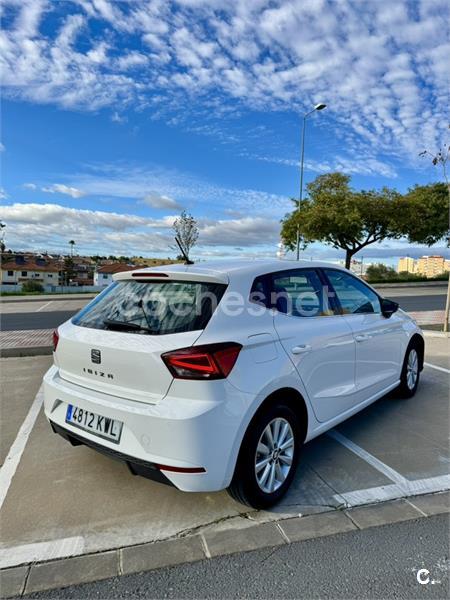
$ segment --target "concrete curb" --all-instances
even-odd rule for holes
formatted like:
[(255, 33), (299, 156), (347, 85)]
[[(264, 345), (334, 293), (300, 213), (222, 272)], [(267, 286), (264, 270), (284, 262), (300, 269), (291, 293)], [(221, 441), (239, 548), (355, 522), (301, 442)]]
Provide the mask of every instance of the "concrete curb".
[(420, 282), (399, 282), (387, 283), (389, 282), (381, 283), (371, 283), (370, 285), (376, 289), (378, 288), (383, 289), (395, 288), (424, 287), (441, 287), (446, 288), (448, 285), (448, 281), (424, 281)]
[(410, 500), (403, 499), (343, 510), (333, 510), (322, 513), (255, 524), (249, 521), (249, 527), (214, 530), (209, 527), (203, 532), (159, 542), (153, 542), (120, 548), (97, 553), (7, 568), (0, 571), (0, 584), (2, 597), (7, 598), (129, 574), (203, 560), (222, 555), (284, 545), (295, 542), (409, 520), (413, 520), (443, 513), (450, 513), (450, 491), (414, 497)]
[(0, 302), (3, 303), (32, 302), (59, 301), (91, 299), (95, 297), (99, 292), (94, 292), (92, 293), (75, 293), (59, 294), (54, 296), (50, 294), (38, 296), (16, 296), (12, 297), (8, 296), (0, 296)]
[(450, 333), (448, 331), (447, 333), (440, 331), (436, 331), (432, 330), (422, 329), (422, 331), (425, 337), (445, 338), (449, 338), (450, 337)]
[(0, 358), (25, 357), (33, 356), (50, 355), (53, 353), (53, 346), (36, 346), (34, 347), (20, 347), (4, 348), (0, 349)]

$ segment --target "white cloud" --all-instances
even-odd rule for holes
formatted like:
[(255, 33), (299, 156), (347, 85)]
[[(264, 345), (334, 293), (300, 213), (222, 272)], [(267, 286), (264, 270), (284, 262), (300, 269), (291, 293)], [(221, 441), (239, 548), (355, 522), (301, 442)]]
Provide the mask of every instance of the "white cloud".
[[(75, 239), (80, 252), (131, 254), (147, 254), (158, 253), (166, 256), (172, 254), (173, 238), (172, 224), (176, 216), (167, 216), (162, 219), (154, 219), (131, 214), (70, 208), (55, 204), (16, 203), (2, 208), (2, 217), (8, 225), (8, 243), (14, 248), (41, 250), (60, 250), (66, 247), (68, 239)], [(209, 246), (229, 248), (228, 252), (236, 246), (248, 248), (252, 246), (275, 245), (278, 240), (279, 224), (277, 220), (259, 217), (255, 218), (246, 217), (239, 219), (223, 220), (197, 219), (200, 232), (198, 253)]]
[(37, 185), (33, 183), (24, 183), (22, 187), (25, 189), (32, 190), (34, 190), (33, 191), (37, 189)]
[(73, 198), (79, 198), (85, 195), (86, 193), (75, 187), (68, 186), (64, 184), (59, 184), (55, 183), (48, 187), (42, 187), (41, 190), (47, 193), (57, 193), (61, 194), (68, 195)]
[(153, 208), (160, 209), (165, 209), (182, 210), (183, 207), (177, 202), (173, 199), (167, 196), (159, 194), (156, 192), (151, 192), (143, 198), (142, 202)]
[[(407, 0), (366, 2), (311, 0), (253, 0), (209, 0), (159, 0), (120, 3), (106, 0), (81, 0), (65, 4), (56, 21), (51, 13), (60, 9), (61, 4), (36, 0), (4, 1), (13, 17), (0, 35), (5, 96), (43, 103), (55, 103), (65, 108), (92, 110), (107, 106), (115, 110), (133, 106), (140, 110), (151, 108), (153, 118), (188, 120), (193, 110), (203, 106), (205, 112), (223, 116), (226, 109), (290, 110), (303, 111), (317, 101), (325, 100), (329, 105), (328, 123), (351, 155), (357, 147), (355, 139), (375, 148), (372, 158), (380, 162), (377, 152), (395, 156), (417, 157), (418, 145), (434, 149), (441, 144), (448, 120), (448, 73), (449, 37), (448, 1), (417, 0), (413, 7)], [(53, 33), (42, 34), (41, 24), (52, 18)], [(143, 41), (140, 50), (136, 51), (136, 39)], [(195, 94), (195, 103), (185, 96)], [(230, 98), (236, 104), (227, 107)]]
[(8, 198), (8, 196), (3, 187), (0, 187), (0, 199), (2, 199), (3, 200)]
[(0, 152), (2, 152), (6, 151), (6, 149), (3, 143), (0, 142)]

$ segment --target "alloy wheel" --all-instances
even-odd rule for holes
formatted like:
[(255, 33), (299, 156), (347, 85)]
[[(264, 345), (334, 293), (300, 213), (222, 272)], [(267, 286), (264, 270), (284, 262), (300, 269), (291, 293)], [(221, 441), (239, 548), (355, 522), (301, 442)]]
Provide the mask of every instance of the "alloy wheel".
[(409, 351), (406, 372), (406, 379), (407, 385), (410, 390), (413, 390), (416, 384), (418, 376), (418, 356), (417, 352), (414, 348)]
[(262, 433), (258, 443), (255, 458), (255, 474), (258, 485), (263, 492), (268, 493), (272, 493), (279, 489), (286, 479), (292, 467), (295, 443), (293, 431), (288, 421), (283, 418), (276, 418), (270, 421)]

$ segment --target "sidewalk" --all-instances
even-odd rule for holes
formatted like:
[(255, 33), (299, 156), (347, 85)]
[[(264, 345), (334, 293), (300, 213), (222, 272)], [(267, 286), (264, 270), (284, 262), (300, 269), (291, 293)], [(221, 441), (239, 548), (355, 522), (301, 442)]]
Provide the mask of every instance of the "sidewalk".
[(432, 311), (412, 311), (407, 313), (416, 320), (419, 326), (434, 325), (442, 325), (444, 321), (445, 310), (434, 310)]
[(30, 330), (0, 331), (0, 354), (1, 358), (10, 357), (30, 356), (51, 354), (53, 350), (53, 346), (52, 337), (53, 329), (44, 329), (40, 330)]

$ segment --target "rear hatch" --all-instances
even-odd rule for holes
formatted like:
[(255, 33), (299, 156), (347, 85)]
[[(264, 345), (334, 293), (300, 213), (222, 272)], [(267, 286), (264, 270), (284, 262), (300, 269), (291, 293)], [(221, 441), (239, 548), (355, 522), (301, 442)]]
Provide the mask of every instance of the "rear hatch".
[(205, 328), (226, 288), (226, 283), (207, 280), (188, 280), (178, 273), (152, 278), (138, 277), (134, 271), (128, 278), (116, 281), (90, 303), (69, 322), (59, 328), (59, 339), (55, 359), (61, 379), (87, 388), (125, 398), (154, 404), (166, 395), (173, 377), (161, 359), (161, 354), (168, 351), (193, 345)]

